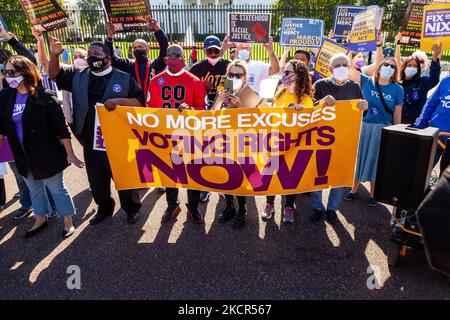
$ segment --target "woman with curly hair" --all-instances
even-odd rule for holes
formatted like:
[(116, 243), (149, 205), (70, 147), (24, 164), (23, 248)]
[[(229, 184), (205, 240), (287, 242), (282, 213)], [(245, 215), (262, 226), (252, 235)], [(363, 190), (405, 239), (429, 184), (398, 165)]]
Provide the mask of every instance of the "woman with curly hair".
[[(286, 66), (282, 78), (282, 85), (275, 95), (273, 103), (273, 107), (292, 108), (299, 110), (305, 107), (309, 108), (313, 107), (313, 102), (312, 98), (313, 92), (311, 80), (307, 67), (299, 60), (291, 60)], [(283, 222), (288, 223), (292, 223), (294, 220), (294, 205), (296, 197), (296, 193), (291, 195), (287, 195), (284, 211)], [(263, 220), (267, 220), (271, 219), (275, 212), (274, 205), (275, 196), (267, 196), (266, 205), (262, 217)]]

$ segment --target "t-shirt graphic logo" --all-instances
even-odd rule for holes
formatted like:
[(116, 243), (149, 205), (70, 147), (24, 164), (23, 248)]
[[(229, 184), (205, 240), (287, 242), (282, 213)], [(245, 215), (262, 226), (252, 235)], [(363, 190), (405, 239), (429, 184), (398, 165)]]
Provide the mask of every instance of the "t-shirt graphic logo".
[(121, 92), (122, 90), (122, 88), (120, 84), (114, 84), (113, 87), (113, 91), (117, 93)]
[(23, 113), (23, 112), (25, 108), (26, 104), (15, 104), (13, 110), (13, 116)]
[(372, 108), (371, 111), (372, 114), (377, 115), (379, 113), (377, 108)]
[(165, 81), (165, 79), (163, 78), (159, 78), (158, 81), (158, 85), (162, 85)]

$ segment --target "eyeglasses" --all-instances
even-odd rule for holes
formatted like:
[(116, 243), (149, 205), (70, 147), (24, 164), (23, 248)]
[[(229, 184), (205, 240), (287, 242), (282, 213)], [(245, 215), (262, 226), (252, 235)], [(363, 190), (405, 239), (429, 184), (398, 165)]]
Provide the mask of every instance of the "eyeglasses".
[(245, 75), (241, 73), (228, 73), (227, 76), (227, 78), (231, 79), (233, 78), (240, 79)]
[(386, 62), (382, 64), (384, 65), (383, 66), (387, 67), (391, 67), (392, 69), (396, 69), (396, 65), (395, 64), (391, 64)]
[(178, 53), (170, 53), (172, 54), (167, 54), (167, 57), (173, 59), (183, 58), (183, 55)]
[(7, 76), (12, 77), (16, 74), (16, 70), (10, 69), (2, 69), (1, 72), (3, 75), (7, 77)]
[(211, 49), (207, 49), (206, 52), (208, 54), (214, 54), (212, 53), (216, 54), (220, 54), (220, 50), (216, 48), (209, 48)]
[(289, 76), (291, 74), (295, 74), (295, 72), (294, 71), (290, 71), (286, 70), (285, 72), (284, 70), (284, 74), (283, 72), (284, 76)]

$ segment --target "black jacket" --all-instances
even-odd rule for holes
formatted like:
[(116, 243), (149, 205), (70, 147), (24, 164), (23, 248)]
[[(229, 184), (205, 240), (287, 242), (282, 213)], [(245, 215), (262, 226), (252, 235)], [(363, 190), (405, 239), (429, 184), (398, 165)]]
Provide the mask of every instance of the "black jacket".
[(28, 97), (22, 118), (23, 134), (23, 150), (17, 136), (15, 124), (12, 119), (12, 115), (16, 97), (17, 89), (6, 88), (0, 92), (0, 134), (8, 137), (8, 140), (16, 162), (19, 173), (26, 178), (31, 170), (34, 179), (44, 179), (49, 178), (62, 171), (68, 166), (67, 155), (60, 139), (70, 139), (70, 134), (61, 108), (56, 97), (52, 91), (39, 87), (39, 103), (32, 103)]

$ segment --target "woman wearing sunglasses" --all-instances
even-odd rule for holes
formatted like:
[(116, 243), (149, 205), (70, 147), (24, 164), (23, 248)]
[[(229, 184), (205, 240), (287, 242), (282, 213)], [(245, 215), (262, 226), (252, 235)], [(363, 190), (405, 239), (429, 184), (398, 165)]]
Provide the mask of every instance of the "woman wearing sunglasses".
[[(311, 97), (313, 93), (311, 79), (307, 68), (302, 61), (293, 59), (286, 66), (282, 78), (282, 85), (274, 96), (273, 107), (288, 108), (293, 108), (299, 110), (305, 107), (309, 108), (313, 107), (313, 101)], [(296, 197), (296, 194), (286, 195), (286, 202), (284, 210), (283, 221), (285, 223), (292, 223), (294, 220), (294, 205)], [(275, 196), (267, 196), (266, 199), (267, 202), (262, 217), (263, 220), (268, 220), (272, 218), (275, 212), (274, 205)]]
[[(244, 106), (241, 100), (238, 96), (239, 92), (246, 86), (248, 79), (248, 72), (247, 63), (241, 60), (234, 60), (227, 66), (226, 79), (232, 81), (232, 90), (227, 89), (218, 92), (216, 100), (211, 110), (217, 110), (229, 108), (239, 108)], [(237, 216), (236, 215), (236, 210), (234, 204), (234, 195), (225, 195), (226, 205), (219, 215), (219, 223), (225, 223), (229, 221), (235, 216), (234, 228), (238, 229), (244, 227), (246, 224), (246, 200), (245, 196), (236, 196), (239, 206)]]
[(371, 206), (377, 206), (377, 201), (373, 198), (377, 164), (382, 128), (389, 125), (401, 123), (402, 108), (403, 102), (403, 88), (397, 83), (398, 75), (398, 67), (394, 58), (390, 57), (384, 59), (382, 63), (377, 67), (373, 77), (369, 77), (359, 72), (351, 65), (349, 78), (354, 81), (360, 84), (364, 99), (368, 101), (368, 109), (363, 118), (362, 123), (354, 185), (351, 191), (343, 197), (346, 200), (352, 200), (356, 195), (360, 182), (370, 181), (370, 197), (368, 203)]
[(26, 237), (34, 236), (48, 225), (46, 217), (51, 211), (45, 188), (47, 186), (53, 197), (59, 214), (64, 220), (63, 237), (73, 235), (75, 229), (73, 224), (72, 217), (75, 213), (75, 208), (71, 197), (63, 182), (63, 170), (71, 163), (81, 168), (84, 164), (75, 155), (72, 148), (69, 131), (61, 108), (56, 98), (52, 92), (43, 88), (41, 77), (35, 65), (27, 58), (20, 56), (13, 56), (8, 61), (2, 72), (10, 88), (5, 89), (0, 92), (0, 147), (3, 142), (3, 137), (7, 136), (14, 156), (19, 173), (23, 176), (29, 189), (32, 203), (36, 217), (33, 227), (26, 233)]

